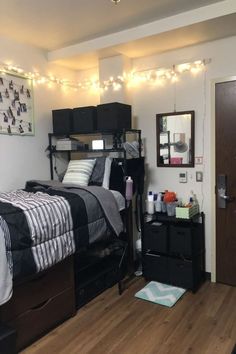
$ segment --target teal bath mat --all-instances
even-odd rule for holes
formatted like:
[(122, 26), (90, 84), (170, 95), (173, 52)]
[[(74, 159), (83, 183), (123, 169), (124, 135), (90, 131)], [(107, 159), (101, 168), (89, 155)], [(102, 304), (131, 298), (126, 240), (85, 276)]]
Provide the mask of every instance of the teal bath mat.
[(135, 297), (152, 302), (158, 304), (163, 305), (168, 307), (172, 307), (182, 296), (186, 291), (186, 289), (176, 287), (153, 281), (149, 283), (142, 289), (135, 294)]

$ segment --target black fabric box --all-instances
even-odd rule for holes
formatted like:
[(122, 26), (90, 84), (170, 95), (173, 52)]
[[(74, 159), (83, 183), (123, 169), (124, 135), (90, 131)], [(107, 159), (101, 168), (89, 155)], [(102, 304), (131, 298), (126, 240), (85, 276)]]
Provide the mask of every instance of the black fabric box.
[(182, 255), (187, 257), (191, 257), (192, 255), (192, 237), (191, 228), (189, 227), (179, 226), (175, 225), (171, 225), (170, 228), (170, 253), (174, 255)]
[(162, 256), (153, 253), (146, 253), (143, 260), (143, 274), (146, 280), (153, 280), (165, 283), (169, 283), (169, 266), (168, 257)]
[(13, 329), (5, 325), (1, 324), (0, 325), (0, 353), (5, 354), (16, 354), (16, 331)]
[(126, 104), (115, 102), (114, 103), (110, 103), (98, 105), (97, 108), (97, 129), (100, 130), (112, 130), (131, 129), (131, 106)]
[(94, 106), (89, 106), (85, 107), (73, 108), (73, 120), (72, 125), (73, 133), (80, 133), (91, 132), (96, 131), (97, 127), (97, 108)]
[[(170, 280), (171, 284), (188, 289), (188, 288), (193, 289), (194, 287), (193, 266), (193, 264), (191, 260), (185, 260), (174, 258), (169, 258), (170, 276)], [(199, 265), (197, 268), (199, 273), (200, 270)]]
[(151, 249), (149, 250), (155, 251), (161, 253), (167, 253), (168, 249), (167, 248), (167, 226), (165, 225), (161, 225), (159, 226), (147, 223), (146, 223), (144, 227), (145, 236), (144, 241), (144, 246), (146, 250)]
[(71, 133), (72, 129), (72, 109), (66, 108), (68, 109), (64, 109), (52, 110), (53, 128), (53, 133), (56, 134), (67, 134)]

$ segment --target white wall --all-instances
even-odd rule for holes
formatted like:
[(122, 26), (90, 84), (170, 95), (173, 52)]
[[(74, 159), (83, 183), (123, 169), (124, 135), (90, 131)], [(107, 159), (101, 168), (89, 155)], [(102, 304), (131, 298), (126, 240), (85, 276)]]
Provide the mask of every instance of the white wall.
[[(88, 106), (95, 106), (99, 104), (100, 104), (100, 92), (98, 89), (91, 87), (93, 88), (87, 89), (80, 89), (78, 92), (78, 98), (77, 107)], [(94, 68), (80, 71), (76, 73), (76, 80), (82, 84), (86, 84), (87, 79), (90, 79), (94, 81), (98, 80), (99, 76), (99, 71), (97, 67)]]
[[(174, 110), (175, 96), (175, 91), (174, 84), (168, 82), (163, 86), (156, 87), (149, 84), (143, 84), (139, 87), (133, 88), (132, 97), (133, 112), (136, 117), (137, 127), (141, 129), (145, 142), (147, 173), (147, 188), (152, 190), (161, 191), (166, 189), (176, 191), (179, 197), (188, 197), (192, 189), (197, 195), (201, 206), (206, 215), (206, 267), (207, 271), (211, 271), (211, 239), (212, 227), (211, 182), (211, 162), (210, 157), (212, 145), (211, 140), (211, 81), (216, 78), (230, 76), (236, 74), (236, 66), (235, 62), (236, 50), (236, 37), (233, 37), (162, 54), (133, 60), (133, 66), (136, 70), (145, 69), (156, 67), (168, 67), (174, 64), (182, 63), (198, 59), (211, 58), (212, 62), (207, 67), (206, 73), (203, 72), (195, 76), (189, 73), (183, 74), (176, 85), (176, 110), (195, 110), (195, 156), (200, 156), (204, 155), (204, 165), (195, 165), (195, 168), (184, 169), (188, 174), (188, 180), (187, 184), (180, 184), (178, 181), (178, 174), (183, 170), (179, 168), (161, 168), (156, 166), (156, 121), (155, 117), (156, 113), (170, 112)], [(204, 171), (204, 183), (195, 182), (195, 171)]]
[[(73, 107), (80, 105), (79, 94), (71, 89), (64, 90), (60, 86), (55, 85), (50, 89), (45, 83), (34, 87), (34, 107), (35, 129), (35, 136), (16, 136), (0, 135), (0, 164), (1, 168), (0, 181), (0, 191), (6, 191), (24, 187), (25, 181), (32, 178), (43, 179), (49, 179), (49, 161), (46, 156), (45, 149), (48, 145), (48, 132), (52, 132), (52, 126), (51, 109)], [(7, 63), (23, 68), (26, 72), (37, 70), (42, 75), (52, 74), (61, 78), (66, 78), (70, 80), (75, 80), (75, 73), (57, 66), (47, 64), (46, 55), (44, 52), (33, 47), (18, 43), (10, 40), (6, 38), (0, 37), (0, 46), (2, 49), (0, 53), (0, 62)]]

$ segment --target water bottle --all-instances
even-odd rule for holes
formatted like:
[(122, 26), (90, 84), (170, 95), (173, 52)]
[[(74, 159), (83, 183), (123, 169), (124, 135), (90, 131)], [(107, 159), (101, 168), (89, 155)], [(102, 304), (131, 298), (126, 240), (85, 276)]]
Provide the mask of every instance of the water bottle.
[(131, 177), (129, 176), (126, 180), (126, 185), (125, 196), (127, 201), (128, 201), (132, 200), (133, 192), (133, 181)]

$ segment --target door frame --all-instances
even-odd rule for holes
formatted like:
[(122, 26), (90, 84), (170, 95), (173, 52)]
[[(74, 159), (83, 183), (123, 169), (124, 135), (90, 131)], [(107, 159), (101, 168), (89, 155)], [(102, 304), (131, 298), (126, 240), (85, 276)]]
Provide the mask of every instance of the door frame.
[(211, 281), (216, 283), (216, 196), (215, 192), (216, 176), (215, 170), (216, 164), (216, 150), (215, 146), (216, 140), (216, 135), (215, 112), (215, 84), (230, 81), (236, 81), (236, 76), (228, 76), (220, 78), (211, 80), (211, 125), (210, 123), (211, 131), (211, 152), (210, 156), (211, 160), (211, 177), (210, 181), (211, 185), (211, 230), (212, 230), (211, 237)]

